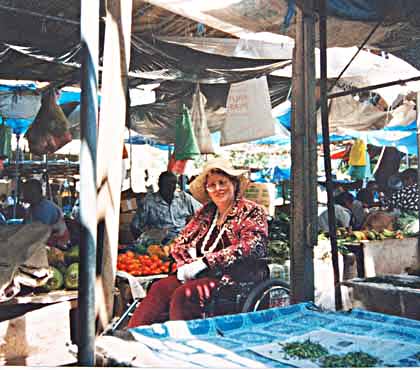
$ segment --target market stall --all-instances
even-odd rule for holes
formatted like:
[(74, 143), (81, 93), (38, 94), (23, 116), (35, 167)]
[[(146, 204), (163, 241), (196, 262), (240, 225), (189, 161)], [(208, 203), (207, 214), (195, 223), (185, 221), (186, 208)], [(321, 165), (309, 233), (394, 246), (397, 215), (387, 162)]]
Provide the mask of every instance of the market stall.
[[(52, 257), (51, 248), (47, 254), (46, 242), (50, 233), (50, 228), (46, 225), (38, 223), (18, 225), (7, 225), (0, 228), (1, 267), (0, 272), (0, 334), (4, 342), (0, 349), (3, 365), (48, 365), (52, 366), (74, 362), (75, 358), (69, 354), (66, 345), (76, 338), (77, 325), (75, 320), (71, 318), (77, 307), (77, 296), (78, 272), (75, 266), (76, 253), (67, 254), (67, 263), (72, 262), (73, 266), (70, 270), (62, 264), (60, 268), (66, 273), (62, 274), (58, 269), (58, 259)], [(54, 357), (47, 351), (54, 350)]]

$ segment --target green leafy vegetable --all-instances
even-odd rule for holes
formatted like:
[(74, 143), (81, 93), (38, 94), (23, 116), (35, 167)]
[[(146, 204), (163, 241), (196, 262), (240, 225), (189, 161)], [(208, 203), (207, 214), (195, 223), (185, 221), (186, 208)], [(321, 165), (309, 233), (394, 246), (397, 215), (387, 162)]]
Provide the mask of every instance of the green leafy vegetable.
[(355, 367), (353, 368), (373, 367), (380, 363), (378, 359), (362, 351), (356, 352), (350, 352), (344, 355), (331, 355), (323, 357), (320, 362), (322, 367), (331, 368), (339, 368), (344, 367), (348, 368)]
[(309, 339), (303, 342), (293, 342), (282, 345), (285, 353), (290, 357), (306, 359), (315, 360), (319, 358), (328, 354), (328, 350), (324, 347), (318, 343), (309, 341)]

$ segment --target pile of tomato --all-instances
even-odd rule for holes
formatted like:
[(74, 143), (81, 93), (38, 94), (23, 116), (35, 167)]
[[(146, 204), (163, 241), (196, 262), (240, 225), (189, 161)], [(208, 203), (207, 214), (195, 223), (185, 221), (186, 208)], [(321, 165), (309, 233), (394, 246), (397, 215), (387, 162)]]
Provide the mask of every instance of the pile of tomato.
[[(126, 252), (118, 255), (117, 262), (117, 268), (118, 270), (127, 272), (134, 276), (147, 275), (152, 275), (157, 274), (168, 273), (171, 266), (169, 261), (164, 261), (155, 255), (151, 256), (147, 255), (138, 255), (130, 250)], [(177, 267), (172, 266), (173, 269)]]

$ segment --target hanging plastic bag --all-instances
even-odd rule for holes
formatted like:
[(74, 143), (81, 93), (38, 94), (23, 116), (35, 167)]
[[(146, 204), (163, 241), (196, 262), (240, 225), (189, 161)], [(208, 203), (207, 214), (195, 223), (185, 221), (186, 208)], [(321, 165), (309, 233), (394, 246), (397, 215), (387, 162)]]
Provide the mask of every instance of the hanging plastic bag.
[(40, 155), (51, 153), (53, 153), (72, 140), (72, 136), (69, 129), (69, 123), (62, 110), (56, 102), (55, 92), (54, 90), (50, 90), (43, 94), (41, 107), (34, 121), (28, 130), (25, 136), (28, 141), (30, 150), (33, 154)]
[(33, 119), (37, 114), (41, 106), (41, 97), (38, 93), (34, 91), (27, 90), (23, 92), (16, 91), (5, 94), (0, 96), (0, 111), (2, 116), (9, 119)]
[(205, 96), (201, 93), (199, 84), (197, 83), (196, 91), (193, 95), (193, 99), (191, 113), (191, 118), (194, 131), (198, 146), (200, 150), (201, 154), (214, 154), (215, 152), (213, 146), (211, 137), (210, 132), (207, 125), (207, 120), (205, 112), (205, 106), (207, 100)]
[(175, 145), (174, 156), (176, 160), (192, 159), (200, 153), (194, 133), (191, 122), (191, 118), (188, 109), (184, 104), (182, 111), (182, 115), (176, 120), (176, 126), (175, 128), (176, 132)]
[(174, 154), (172, 154), (169, 160), (167, 170), (175, 174), (184, 174), (186, 166), (188, 160), (184, 159), (185, 160), (176, 160)]
[(265, 76), (264, 77), (256, 78), (238, 83), (232, 84), (229, 91), (227, 102), (226, 120), (221, 131), (221, 145), (226, 145), (251, 141), (275, 135), (275, 131), (276, 121), (273, 117), (271, 111), (272, 110), (267, 80)]
[(365, 166), (366, 164), (366, 152), (367, 150), (366, 145), (364, 141), (360, 139), (356, 139), (350, 151), (349, 158), (349, 164), (352, 166)]
[(12, 157), (11, 156), (12, 151), (11, 146), (12, 132), (10, 127), (6, 126), (3, 121), (0, 125), (0, 159), (4, 159)]

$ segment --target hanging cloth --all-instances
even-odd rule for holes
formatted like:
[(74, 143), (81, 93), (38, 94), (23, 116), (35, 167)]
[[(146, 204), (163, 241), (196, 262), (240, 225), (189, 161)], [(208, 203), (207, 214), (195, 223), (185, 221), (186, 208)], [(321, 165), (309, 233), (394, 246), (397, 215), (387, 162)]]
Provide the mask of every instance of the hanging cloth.
[(10, 127), (4, 124), (4, 120), (0, 125), (0, 159), (3, 159), (10, 158), (12, 153), (11, 143), (12, 137), (12, 131)]
[(185, 104), (182, 109), (182, 114), (176, 121), (176, 126), (175, 128), (176, 132), (174, 156), (176, 160), (181, 160), (192, 159), (200, 153), (194, 133), (192, 126), (190, 114)]

